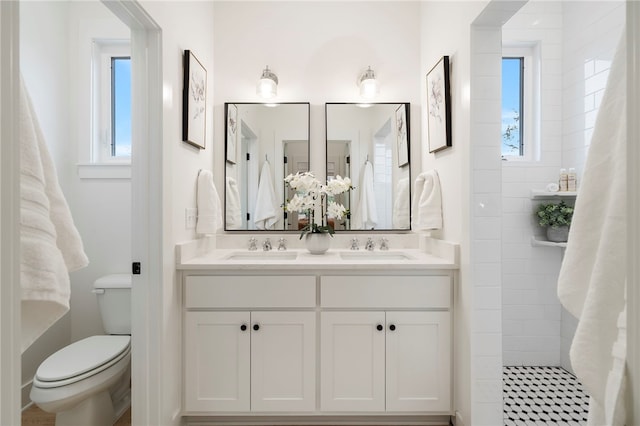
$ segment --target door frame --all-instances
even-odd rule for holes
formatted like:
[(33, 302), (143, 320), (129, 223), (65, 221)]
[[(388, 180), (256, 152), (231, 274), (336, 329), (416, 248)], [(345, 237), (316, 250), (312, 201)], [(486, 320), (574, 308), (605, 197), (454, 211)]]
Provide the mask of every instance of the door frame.
[(0, 424), (20, 425), (21, 389), (21, 336), (20, 332), (21, 296), (19, 261), (20, 179), (20, 159), (18, 138), (19, 93), (19, 3), (12, 1), (0, 1), (0, 232), (0, 339), (1, 343), (0, 348)]
[(162, 39), (161, 28), (136, 0), (101, 0), (131, 31), (132, 83), (132, 137), (136, 142), (132, 147), (131, 179), (132, 197), (132, 262), (141, 262), (141, 274), (132, 276), (132, 349), (131, 374), (132, 424), (166, 424), (163, 414), (162, 358), (163, 330), (162, 324), (163, 278), (162, 260), (164, 239), (163, 224), (163, 199), (162, 194), (163, 168)]

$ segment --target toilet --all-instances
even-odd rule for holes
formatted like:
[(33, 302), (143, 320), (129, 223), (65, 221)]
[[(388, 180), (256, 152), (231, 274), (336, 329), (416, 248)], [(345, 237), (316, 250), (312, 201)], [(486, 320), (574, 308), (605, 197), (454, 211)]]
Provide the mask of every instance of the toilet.
[(111, 426), (130, 407), (130, 382), (131, 284), (131, 274), (114, 274), (102, 277), (95, 281), (92, 291), (97, 295), (99, 309), (107, 335), (93, 336), (83, 339), (61, 349), (50, 356), (39, 366), (34, 377), (30, 397), (32, 401), (44, 411), (56, 413), (56, 426)]

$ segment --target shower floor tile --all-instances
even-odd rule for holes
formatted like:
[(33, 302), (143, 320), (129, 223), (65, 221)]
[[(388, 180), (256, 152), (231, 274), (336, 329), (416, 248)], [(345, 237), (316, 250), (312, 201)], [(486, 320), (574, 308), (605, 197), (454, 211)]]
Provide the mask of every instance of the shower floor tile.
[(581, 426), (586, 425), (587, 419), (589, 398), (575, 376), (560, 367), (538, 367), (510, 366), (503, 369), (504, 426), (545, 426), (558, 425)]

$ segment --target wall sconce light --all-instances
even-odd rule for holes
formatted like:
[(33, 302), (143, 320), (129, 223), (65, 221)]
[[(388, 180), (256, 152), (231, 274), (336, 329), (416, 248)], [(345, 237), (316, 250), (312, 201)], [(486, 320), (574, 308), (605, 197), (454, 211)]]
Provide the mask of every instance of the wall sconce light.
[(278, 77), (267, 66), (263, 71), (260, 79), (257, 86), (257, 94), (266, 99), (274, 98), (277, 94)]
[(367, 70), (360, 76), (359, 81), (360, 94), (363, 98), (368, 99), (373, 99), (379, 92), (379, 83), (375, 76), (375, 72), (369, 66)]

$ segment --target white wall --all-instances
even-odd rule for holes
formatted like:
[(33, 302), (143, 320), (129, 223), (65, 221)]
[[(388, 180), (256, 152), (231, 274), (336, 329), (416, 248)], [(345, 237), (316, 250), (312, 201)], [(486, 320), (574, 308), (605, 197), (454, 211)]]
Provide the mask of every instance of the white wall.
[[(451, 66), (450, 74), (451, 84), (453, 146), (436, 154), (428, 154), (426, 123), (422, 119), (422, 131), (421, 150), (423, 162), (422, 168), (414, 171), (436, 169), (439, 174), (442, 190), (444, 228), (441, 234), (444, 239), (459, 242), (461, 246), (461, 267), (455, 292), (454, 367), (454, 398), (458, 424), (470, 425), (490, 424), (494, 417), (495, 406), (500, 404), (493, 401), (487, 411), (474, 395), (478, 393), (475, 371), (488, 369), (496, 370), (493, 357), (474, 360), (472, 349), (472, 314), (474, 285), (488, 283), (495, 286), (496, 282), (490, 268), (476, 268), (472, 265), (470, 227), (471, 216), (470, 169), (471, 145), (470, 118), (471, 84), (471, 24), (484, 8), (487, 2), (424, 2), (421, 11), (420, 75), (422, 79), (420, 88), (422, 111), (426, 110), (425, 75), (444, 54), (450, 56)], [(498, 391), (494, 399), (501, 399)], [(495, 370), (489, 377), (496, 376)], [(487, 341), (496, 341), (490, 337)]]
[[(604, 91), (611, 61), (622, 33), (625, 20), (625, 2), (620, 0), (596, 2), (571, 2), (563, 3), (563, 91), (562, 168), (576, 167), (578, 175), (578, 186), (582, 175), (597, 113)], [(562, 308), (560, 366), (572, 372), (569, 357), (569, 350), (578, 321)]]
[(535, 223), (530, 195), (531, 189), (544, 189), (549, 182), (557, 182), (561, 161), (562, 139), (562, 11), (560, 2), (530, 1), (503, 26), (502, 39), (505, 45), (528, 43), (537, 43), (540, 54), (540, 137), (534, 150), (539, 153), (539, 158), (534, 158), (530, 161), (502, 161), (502, 254), (503, 365), (560, 365), (560, 352), (561, 306), (556, 295), (556, 283), (562, 255), (561, 249), (548, 247), (531, 247), (531, 236), (544, 231)]
[(129, 37), (129, 30), (98, 1), (83, 2), (69, 2), (69, 20), (67, 29), (69, 36), (69, 70), (70, 82), (68, 95), (70, 136), (64, 145), (66, 154), (59, 163), (59, 172), (66, 177), (68, 192), (67, 198), (77, 227), (83, 239), (84, 247), (90, 262), (88, 267), (71, 274), (71, 337), (73, 341), (104, 332), (98, 309), (96, 296), (91, 292), (94, 281), (101, 276), (114, 273), (125, 273), (130, 271), (131, 253), (131, 185), (129, 179), (80, 179), (78, 164), (88, 164), (91, 141), (91, 78), (91, 37)]
[[(361, 102), (357, 85), (358, 76), (370, 65), (382, 84), (377, 102), (411, 102), (412, 170), (420, 170), (420, 109), (421, 74), (419, 64), (419, 37), (420, 19), (418, 2), (247, 2), (216, 1), (214, 5), (215, 15), (213, 30), (215, 53), (214, 83), (215, 183), (220, 188), (224, 178), (224, 119), (223, 106), (225, 102), (261, 102), (256, 93), (256, 84), (266, 64), (277, 74), (279, 81), (277, 102), (310, 102), (310, 119), (311, 169), (321, 178), (325, 169), (325, 135), (324, 102)], [(393, 22), (393, 31), (388, 27)]]
[[(197, 174), (200, 169), (209, 169), (222, 174), (223, 162), (218, 162), (214, 168), (214, 155), (223, 150), (218, 145), (223, 144), (224, 138), (214, 141), (213, 112), (214, 51), (213, 38), (213, 2), (187, 1), (143, 1), (142, 6), (162, 29), (163, 91), (163, 146), (157, 149), (162, 149), (163, 165), (163, 182), (149, 184), (159, 184), (164, 188), (163, 199), (163, 282), (149, 284), (162, 286), (162, 336), (147, 336), (161, 341), (162, 353), (154, 355), (160, 357), (162, 376), (157, 378), (162, 390), (162, 401), (151, 401), (162, 409), (157, 424), (180, 424), (179, 414), (182, 400), (181, 349), (182, 334), (181, 309), (181, 283), (177, 281), (175, 266), (175, 245), (179, 242), (190, 240), (196, 237), (194, 229), (185, 229), (185, 207), (196, 207), (195, 196)], [(206, 149), (200, 150), (182, 141), (183, 50), (192, 50), (207, 71)]]
[(580, 179), (600, 98), (604, 90), (609, 64), (620, 35), (624, 18), (623, 2), (547, 2), (531, 1), (503, 26), (503, 42), (508, 43), (534, 41), (540, 43), (541, 61), (541, 119), (540, 158), (530, 162), (511, 161), (503, 162), (502, 272), (503, 282), (503, 365), (560, 365), (571, 372), (568, 351), (578, 322), (562, 308), (557, 297), (557, 279), (562, 257), (561, 249), (542, 247), (531, 247), (530, 236), (543, 233), (531, 215), (537, 203), (531, 203), (530, 189), (543, 189), (549, 182), (557, 182), (560, 167), (576, 167)]

